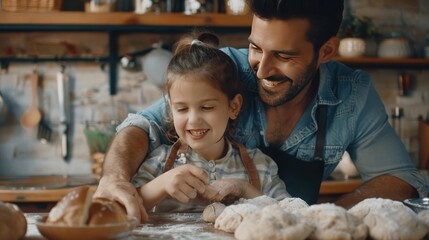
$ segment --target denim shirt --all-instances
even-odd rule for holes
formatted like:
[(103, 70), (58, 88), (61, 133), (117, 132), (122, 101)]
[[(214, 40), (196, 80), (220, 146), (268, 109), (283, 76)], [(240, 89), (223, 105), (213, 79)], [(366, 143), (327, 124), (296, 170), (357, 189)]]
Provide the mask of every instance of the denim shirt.
[[(389, 123), (385, 108), (371, 82), (370, 76), (362, 71), (352, 69), (336, 61), (332, 61), (320, 65), (320, 80), (318, 93), (316, 97), (309, 105), (290, 135), (279, 149), (303, 161), (311, 161), (314, 156), (317, 126), (315, 118), (315, 113), (318, 105), (328, 105), (327, 130), (325, 139), (324, 154), (325, 167), (324, 172), (324, 179), (328, 178), (341, 159), (344, 152), (348, 152), (363, 180), (367, 180), (379, 175), (388, 174), (402, 179), (417, 189), (421, 197), (425, 196), (429, 191), (427, 181), (418, 171), (410, 159), (405, 147)], [(248, 49), (241, 49), (226, 48), (221, 49), (232, 58), (237, 66), (242, 84), (244, 103), (238, 119), (239, 123), (236, 130), (236, 138), (248, 148), (267, 147), (268, 143), (266, 136), (267, 124), (264, 105), (259, 97), (255, 77), (247, 59)], [(130, 114), (126, 120), (118, 127), (118, 131), (125, 127), (132, 125), (143, 128), (149, 135), (150, 142), (149, 151), (168, 141), (165, 137), (166, 126), (165, 119), (166, 102), (161, 100), (150, 107), (136, 114)]]

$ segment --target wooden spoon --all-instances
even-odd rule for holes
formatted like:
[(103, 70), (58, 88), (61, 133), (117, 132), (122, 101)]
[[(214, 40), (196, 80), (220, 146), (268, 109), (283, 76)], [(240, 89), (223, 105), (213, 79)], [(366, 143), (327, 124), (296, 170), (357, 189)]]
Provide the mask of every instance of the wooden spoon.
[(38, 74), (36, 70), (35, 69), (31, 75), (32, 87), (32, 100), (30, 106), (22, 116), (20, 121), (22, 126), (27, 128), (31, 128), (34, 127), (40, 122), (41, 118), (41, 113), (38, 107), (38, 103), (37, 99), (38, 95)]

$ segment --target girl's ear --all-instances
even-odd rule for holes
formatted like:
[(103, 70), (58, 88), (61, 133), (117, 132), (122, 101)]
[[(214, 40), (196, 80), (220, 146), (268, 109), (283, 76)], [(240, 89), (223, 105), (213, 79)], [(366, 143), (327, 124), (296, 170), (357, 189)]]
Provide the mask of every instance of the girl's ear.
[(232, 100), (230, 102), (230, 111), (229, 115), (230, 119), (231, 119), (235, 120), (238, 116), (239, 112), (240, 112), (243, 101), (243, 98), (241, 94), (236, 94)]
[(319, 63), (324, 63), (329, 61), (336, 55), (339, 45), (339, 41), (338, 37), (334, 36), (335, 37), (331, 37), (328, 41), (323, 44), (319, 51)]

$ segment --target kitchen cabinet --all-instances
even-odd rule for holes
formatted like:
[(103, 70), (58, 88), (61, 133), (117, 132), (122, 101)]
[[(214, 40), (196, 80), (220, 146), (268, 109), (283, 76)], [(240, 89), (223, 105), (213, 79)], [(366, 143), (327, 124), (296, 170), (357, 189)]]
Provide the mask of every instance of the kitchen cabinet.
[(213, 13), (201, 14), (187, 15), (180, 13), (165, 13), (159, 14), (151, 13), (140, 15), (132, 13), (117, 12), (111, 13), (58, 12), (0, 12), (0, 32), (27, 32), (31, 31), (54, 32), (74, 31), (85, 32), (104, 32), (108, 34), (109, 42), (108, 40), (109, 50), (107, 56), (99, 57), (29, 57), (18, 58), (16, 57), (4, 57), (0, 58), (3, 69), (11, 62), (40, 62), (57, 61), (66, 62), (70, 61), (77, 62), (94, 62), (107, 63), (109, 67), (109, 74), (110, 94), (115, 95), (117, 91), (117, 64), (120, 59), (118, 45), (118, 37), (122, 34), (135, 32), (156, 33), (177, 33), (189, 31), (195, 28), (203, 28), (218, 32), (226, 33), (230, 32), (234, 33), (239, 32), (247, 33), (250, 31), (251, 19), (251, 15), (239, 16)]

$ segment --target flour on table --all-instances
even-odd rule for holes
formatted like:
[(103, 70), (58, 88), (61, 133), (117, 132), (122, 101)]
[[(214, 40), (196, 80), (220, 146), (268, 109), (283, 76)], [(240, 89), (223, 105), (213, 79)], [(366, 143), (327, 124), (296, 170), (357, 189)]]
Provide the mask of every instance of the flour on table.
[(214, 226), (215, 228), (226, 232), (233, 233), (246, 216), (251, 215), (257, 213), (261, 211), (261, 208), (255, 205), (247, 203), (241, 203), (243, 204), (231, 205), (227, 207), (226, 207), (216, 220)]
[(368, 229), (361, 219), (350, 214), (343, 208), (334, 204), (327, 203), (323, 204), (316, 204), (300, 210), (297, 214), (299, 216), (317, 228), (310, 234), (310, 239), (325, 239), (330, 240), (339, 239), (366, 239), (368, 234)]
[(296, 198), (291, 197), (283, 199), (279, 202), (279, 206), (286, 210), (291, 211), (300, 210), (298, 209), (306, 208), (309, 206), (305, 201), (300, 198)]
[(306, 239), (314, 229), (314, 227), (301, 219), (294, 214), (284, 209), (278, 205), (271, 205), (264, 208), (261, 212), (251, 215), (246, 216), (242, 222), (237, 228), (234, 235), (238, 240), (255, 240), (259, 239), (282, 240), (292, 239), (295, 240)]

